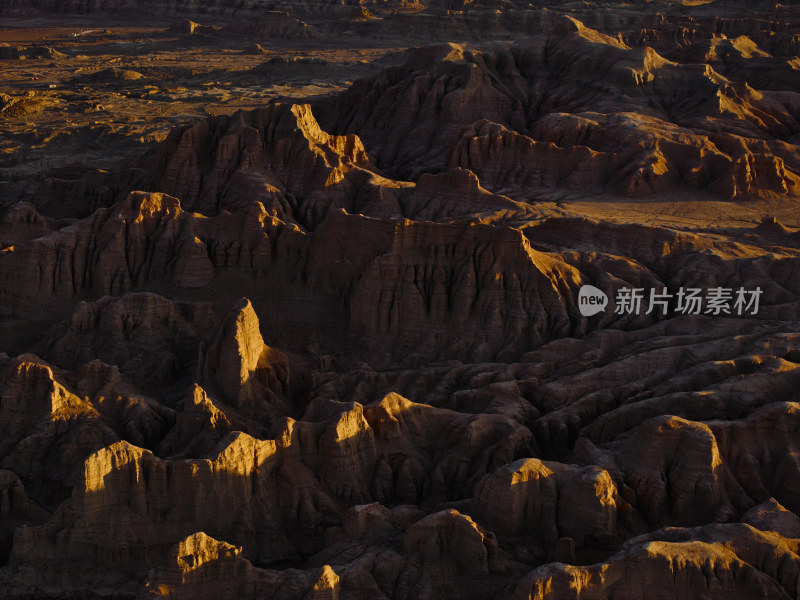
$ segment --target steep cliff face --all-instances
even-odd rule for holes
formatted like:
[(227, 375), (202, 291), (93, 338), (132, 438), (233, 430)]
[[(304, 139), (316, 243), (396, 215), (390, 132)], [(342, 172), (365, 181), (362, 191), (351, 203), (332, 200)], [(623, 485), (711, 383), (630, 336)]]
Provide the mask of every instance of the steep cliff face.
[[(76, 300), (163, 286), (185, 295), (236, 283), (240, 291), (255, 296), (272, 314), (279, 310), (280, 297), (265, 294), (265, 289), (286, 283), (297, 287), (311, 302), (298, 311), (300, 322), (313, 322), (319, 309), (341, 315), (349, 335), (366, 351), (378, 351), (384, 360), (445, 355), (483, 359), (516, 356), (549, 340), (598, 326), (580, 315), (575, 304), (579, 286), (592, 280), (612, 296), (624, 285), (648, 285), (654, 288), (727, 283), (761, 289), (773, 304), (788, 301), (796, 287), (789, 270), (794, 258), (778, 263), (752, 243), (711, 242), (706, 238), (662, 228), (593, 224), (587, 221), (550, 219), (526, 230), (526, 236), (505, 224), (387, 220), (333, 211), (312, 233), (270, 215), (258, 201), (235, 213), (225, 211), (211, 218), (183, 211), (177, 199), (163, 194), (135, 192), (117, 204), (75, 224), (19, 245), (0, 260), (2, 311), (7, 315), (35, 315), (43, 309), (62, 309)], [(54, 358), (75, 347), (78, 331), (49, 342)], [(78, 313), (70, 328), (93, 328), (99, 317)], [(432, 204), (439, 196), (425, 183), (410, 199), (430, 194)], [(607, 314), (597, 318), (603, 324), (624, 321), (624, 315)], [(709, 250), (726, 259), (722, 262), (707, 258)], [(110, 320), (121, 309), (103, 308)], [(188, 350), (175, 348), (167, 352), (185, 357)], [(80, 361), (91, 354), (87, 346), (79, 352)], [(171, 368), (180, 370), (187, 360), (183, 357)], [(191, 337), (190, 326), (174, 324)], [(633, 259), (623, 263), (614, 258), (622, 254)], [(695, 272), (679, 270), (691, 262)], [(585, 248), (593, 248), (598, 254), (585, 254)]]
[(267, 346), (261, 336), (258, 319), (250, 301), (242, 298), (225, 317), (207, 347), (202, 348), (198, 366), (199, 379), (202, 384), (220, 393), (223, 398), (234, 407), (257, 419), (263, 419), (264, 412), (274, 418), (294, 413), (287, 399), (291, 396), (289, 366), (289, 361), (286, 355)]
[[(131, 194), (124, 200), (107, 209), (98, 210), (90, 217), (50, 235), (32, 240), (2, 258), (3, 314), (18, 314), (38, 305), (42, 308), (63, 303), (81, 295), (97, 298), (107, 295), (122, 294), (156, 281), (187, 289), (202, 287), (210, 282), (215, 270), (209, 252), (223, 263), (234, 259), (256, 270), (268, 260), (272, 244), (261, 227), (266, 222), (269, 229), (272, 221), (258, 204), (248, 213), (226, 214), (213, 221), (182, 210), (178, 199), (161, 193), (140, 193)], [(209, 249), (203, 240), (210, 232), (213, 248)], [(249, 240), (246, 232), (248, 228), (252, 232)]]
[(523, 459), (506, 465), (486, 477), (476, 487), (472, 510), (497, 533), (518, 536), (531, 532), (553, 548), (559, 538), (576, 538), (579, 544), (609, 544), (614, 537), (627, 538), (634, 527), (643, 529), (642, 524), (633, 522), (634, 512), (631, 507), (620, 495), (610, 474), (597, 466), (580, 468), (560, 463), (550, 463), (535, 459)]
[(36, 356), (28, 354), (10, 360), (4, 367), (2, 373), (3, 388), (0, 415), (6, 434), (0, 453), (3, 467), (15, 472), (30, 494), (34, 494), (38, 506), (53, 510), (75, 483), (78, 469), (86, 455), (122, 438), (131, 439), (142, 445), (151, 445), (166, 433), (174, 422), (174, 411), (122, 381), (116, 368), (95, 361), (72, 373), (63, 372), (50, 366)]
[[(315, 295), (335, 294), (344, 299), (332, 308), (350, 311), (349, 333), (367, 348), (382, 349), (403, 339), (401, 350), (429, 356), (452, 344), (453, 326), (459, 327), (459, 345), (450, 349), (454, 355), (490, 356), (499, 352), (514, 353), (565, 333), (581, 323), (574, 311), (573, 290), (581, 280), (581, 274), (554, 255), (534, 251), (524, 237), (510, 227), (380, 220), (339, 212), (331, 214), (311, 235), (268, 214), (259, 202), (233, 214), (226, 211), (211, 218), (183, 211), (177, 199), (166, 194), (134, 192), (121, 202), (71, 226), (19, 246), (0, 263), (0, 278), (5, 284), (2, 294), (5, 315), (27, 315), (46, 307), (62, 307), (79, 298), (121, 294), (157, 285), (185, 291), (214, 288), (223, 278), (235, 277), (241, 290), (253, 294), (273, 277), (268, 271), (284, 273)], [(95, 318), (77, 314), (71, 328), (91, 327), (78, 321)], [(68, 339), (53, 344), (56, 355), (73, 343)], [(34, 270), (36, 279), (23, 275)]]
[[(348, 195), (343, 182), (349, 172), (369, 163), (360, 141), (356, 136), (332, 136), (320, 129), (308, 105), (272, 104), (262, 109), (238, 113), (231, 117), (212, 117), (191, 126), (175, 128), (164, 142), (134, 164), (121, 181), (118, 176), (91, 171), (69, 185), (57, 181), (47, 182), (38, 193), (37, 203), (47, 214), (68, 210), (72, 213), (95, 209), (120, 200), (132, 189), (151, 189), (178, 197), (187, 209), (209, 215), (225, 210), (235, 211), (257, 201), (262, 202), (271, 214), (286, 220), (299, 201), (314, 192), (329, 202), (344, 202)], [(86, 188), (94, 190), (99, 200), (88, 204), (83, 199), (78, 207), (72, 203), (76, 193)]]
[(571, 292), (581, 280), (580, 273), (554, 256), (532, 250), (526, 239), (514, 230), (480, 225), (434, 225), (401, 222), (396, 225), (391, 248), (368, 265), (356, 287), (350, 304), (352, 329), (363, 339), (375, 335), (416, 342), (437, 351), (453, 330), (459, 332), (457, 344), (452, 350), (489, 359), (498, 347), (509, 354), (522, 347), (537, 346), (547, 339), (566, 334), (577, 323)]
[(332, 136), (320, 129), (308, 105), (275, 104), (263, 109), (204, 121), (184, 130), (176, 130), (146, 161), (150, 178), (146, 185), (179, 196), (189, 209), (208, 214), (214, 214), (222, 209), (240, 208), (229, 201), (241, 201), (243, 183), (254, 192), (261, 188), (263, 196), (252, 197), (275, 211), (290, 198), (303, 198), (315, 191), (329, 189), (332, 196), (341, 198), (344, 192), (340, 184), (349, 172), (369, 162), (360, 141), (356, 136)]

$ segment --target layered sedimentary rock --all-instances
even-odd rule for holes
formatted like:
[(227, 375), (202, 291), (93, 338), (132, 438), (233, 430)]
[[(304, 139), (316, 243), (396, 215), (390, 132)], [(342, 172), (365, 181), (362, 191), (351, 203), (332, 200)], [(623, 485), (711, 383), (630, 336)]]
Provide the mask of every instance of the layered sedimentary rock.
[[(394, 395), (366, 407), (317, 402), (300, 421), (288, 419), (275, 428), (275, 440), (257, 440), (242, 432), (231, 432), (203, 457), (189, 460), (163, 460), (122, 440), (87, 456), (71, 499), (43, 526), (18, 531), (12, 563), (18, 569), (44, 558), (54, 561), (40, 582), (76, 586), (104, 580), (111, 586), (145, 574), (148, 568), (165, 563), (168, 548), (193, 531), (205, 531), (214, 536), (237, 530), (236, 539), (251, 560), (266, 562), (290, 559), (320, 546), (315, 533), (342, 520), (343, 506), (367, 502), (374, 498), (385, 502), (397, 499), (419, 503), (425, 498), (459, 498), (469, 494), (472, 482), (525, 446), (528, 432), (507, 419), (488, 415), (471, 416), (414, 404)], [(91, 549), (91, 556), (105, 556), (86, 575), (83, 582), (64, 579), (61, 569), (73, 569), (82, 559), (71, 551), (78, 547)], [(428, 447), (425, 440), (449, 440), (451, 444)], [(416, 534), (409, 532), (406, 544), (416, 548)], [(131, 526), (138, 532), (133, 537), (122, 535)], [(139, 488), (139, 480), (149, 481), (147, 489)], [(108, 528), (109, 519), (119, 523), (119, 527)], [(494, 455), (493, 463), (487, 463), (485, 456)]]
[(597, 467), (578, 468), (558, 463), (544, 462), (538, 459), (523, 459), (507, 465), (484, 478), (476, 487), (473, 508), (480, 519), (490, 525), (493, 531), (510, 535), (519, 535), (530, 532), (554, 547), (559, 538), (577, 538), (578, 543), (608, 544), (613, 537), (620, 535), (617, 529), (630, 532), (636, 525), (641, 528), (641, 524), (635, 522), (632, 508), (620, 495), (609, 472)]
[(249, 300), (242, 299), (224, 319), (208, 345), (202, 348), (197, 368), (200, 382), (218, 392), (234, 407), (257, 419), (265, 412), (274, 418), (293, 414), (293, 409), (287, 398), (291, 398), (289, 360), (285, 355), (264, 344), (259, 328), (259, 321)]
[[(529, 195), (544, 187), (602, 191), (611, 189), (625, 196), (643, 196), (684, 186), (707, 190), (729, 199), (779, 195), (797, 196), (797, 165), (791, 137), (799, 130), (794, 115), (799, 98), (789, 91), (760, 91), (743, 82), (732, 81), (714, 70), (714, 63), (684, 64), (667, 60), (650, 47), (629, 47), (620, 40), (591, 29), (570, 16), (562, 20), (549, 36), (535, 38), (523, 46), (501, 45), (482, 51), (468, 46), (451, 44), (416, 51), (404, 65), (359, 82), (332, 106), (322, 107), (325, 122), (340, 131), (358, 133), (379, 166), (403, 165), (400, 176), (415, 175), (432, 161), (472, 169), (487, 189)], [(399, 133), (412, 125), (401, 118), (385, 118), (397, 105), (416, 107), (406, 115), (414, 120), (414, 142)], [(710, 126), (711, 122), (729, 123), (724, 127)]]
[[(535, 251), (518, 231), (507, 227), (476, 224), (386, 221), (334, 211), (311, 235), (268, 214), (259, 202), (233, 214), (224, 211), (211, 219), (184, 211), (176, 198), (163, 194), (134, 192), (120, 202), (60, 231), (31, 241), (8, 254), (0, 266), (4, 312), (13, 316), (27, 313), (35, 297), (37, 307), (60, 307), (79, 297), (125, 293), (155, 285), (166, 285), (175, 290), (208, 289), (217, 285), (224, 271), (239, 279), (242, 290), (255, 292), (272, 281), (272, 273), (285, 273), (334, 310), (344, 310), (341, 301), (331, 304), (325, 293), (345, 296), (350, 312), (349, 332), (366, 346), (382, 349), (387, 342), (405, 340), (406, 348), (428, 355), (453, 342), (443, 337), (458, 326), (460, 341), (453, 354), (491, 355), (500, 352), (516, 352), (580, 326), (571, 291), (581, 280), (581, 274), (556, 256)], [(392, 317), (410, 310), (417, 316), (409, 320)], [(363, 254), (355, 261), (344, 256), (354, 256), (357, 247)], [(36, 279), (21, 275), (35, 269)], [(439, 259), (449, 253), (453, 259)]]
[(54, 363), (64, 368), (75, 369), (92, 360), (99, 359), (117, 366), (121, 372), (142, 383), (147, 382), (153, 385), (166, 384), (174, 380), (181, 372), (192, 368), (197, 357), (198, 343), (216, 323), (217, 318), (208, 304), (174, 303), (163, 297), (152, 293), (135, 293), (117, 297), (106, 296), (97, 301), (79, 303), (69, 319), (53, 327), (49, 333), (42, 353)]
[(535, 570), (522, 581), (512, 597), (530, 599), (554, 597), (569, 599), (583, 596), (605, 598), (615, 595), (636, 595), (645, 587), (654, 598), (669, 598), (677, 596), (713, 598), (731, 597), (736, 598), (768, 597), (789, 598), (796, 596), (796, 585), (793, 581), (797, 568), (797, 541), (758, 531), (746, 525), (712, 525), (701, 528), (664, 530), (629, 540), (624, 550), (603, 563), (586, 567), (553, 563)]
[[(379, 41), (399, 25), (453, 40), (526, 33), (524, 41), (440, 43), (381, 58), (384, 69), (342, 93), (300, 104), (270, 100), (262, 108), (183, 124), (142, 156), (116, 168), (59, 168), (18, 202), (0, 202), (0, 558), (0, 588), (10, 597), (361, 599), (474, 598), (798, 598), (800, 516), (800, 394), (798, 154), (797, 36), (790, 7), (769, 7), (750, 20), (740, 2), (616, 9), (562, 2), (546, 8), (442, 1), (400, 12), (324, 8), (337, 18), (326, 24), (308, 3), (309, 23), (254, 3), (36, 3), (36, 9), (119, 13), (148, 6), (172, 19), (205, 7), (202, 30), (192, 21), (163, 34), (165, 43), (222, 44), (244, 34), (249, 51), (272, 52), (296, 37), (334, 45), (349, 30)], [(291, 59), (273, 59), (265, 66), (236, 72), (243, 77), (291, 70)], [(588, 284), (609, 303), (589, 315), (580, 290)], [(678, 290), (703, 292), (703, 308), (688, 311)], [(308, 60), (315, 77), (343, 58), (334, 53), (329, 62)], [(761, 294), (756, 305), (734, 305), (736, 291)], [(724, 308), (710, 310), (708, 293), (730, 293)], [(641, 305), (626, 309), (623, 293), (641, 291)], [(127, 77), (122, 67), (109, 67), (99, 79)]]

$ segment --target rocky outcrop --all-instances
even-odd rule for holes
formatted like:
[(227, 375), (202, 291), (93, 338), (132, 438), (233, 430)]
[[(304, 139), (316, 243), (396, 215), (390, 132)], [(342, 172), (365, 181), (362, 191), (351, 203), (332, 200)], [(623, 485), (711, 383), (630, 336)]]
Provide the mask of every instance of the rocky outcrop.
[(482, 572), (488, 572), (488, 560), (489, 554), (497, 551), (497, 544), (470, 518), (453, 510), (431, 514), (413, 524), (406, 533), (403, 544), (409, 551), (418, 553), (427, 564), (443, 561), (452, 562), (459, 569), (473, 575)]
[(533, 190), (540, 188), (598, 189), (603, 187), (611, 176), (614, 158), (606, 152), (598, 152), (585, 145), (561, 146), (557, 145), (560, 140), (541, 142), (508, 129), (499, 124), (484, 120), (477, 122), (461, 131), (448, 159), (448, 163), (473, 170), (491, 189)]
[[(606, 4), (551, 2), (548, 7), (484, 0), (339, 7), (326, 1), (288, 7), (310, 23), (252, 2), (22, 2), (10, 0), (0, 10), (78, 10), (203, 19), (152, 35), (154, 48), (235, 44), (222, 54), (251, 62), (230, 78), (230, 86), (276, 84), (269, 95), (304, 93), (285, 80), (295, 67), (311, 78), (373, 72), (344, 92), (298, 104), (271, 101), (261, 108), (184, 124), (142, 156), (120, 167), (65, 165), (17, 202), (0, 201), (0, 553), (1, 597), (276, 600), (466, 598), (798, 598), (800, 528), (800, 395), (798, 160), (796, 8), (716, 2)], [(137, 75), (111, 66), (79, 81), (125, 93), (127, 103), (168, 93), (135, 89)], [(387, 54), (371, 66), (352, 62), (401, 45), (411, 34), (440, 40), (513, 37), (517, 42), (446, 43)], [(761, 292), (758, 306), (708, 310), (711, 292)], [(297, 53), (291, 38), (307, 41), (302, 58), (276, 58), (258, 67), (240, 51)], [(362, 56), (341, 47), (343, 36), (370, 37)], [(682, 306), (688, 288), (704, 295), (699, 311)], [(216, 72), (186, 74), (186, 86), (210, 83)], [(642, 305), (625, 311), (623, 291), (641, 291)], [(37, 94), (25, 105), (3, 99), (10, 112), (36, 107)], [(165, 77), (157, 68), (135, 67), (142, 76)], [(223, 93), (228, 76), (202, 94)], [(313, 57), (336, 46), (327, 62)], [(86, 48), (106, 45), (105, 32)]]
[(259, 329), (259, 321), (249, 300), (242, 298), (223, 320), (210, 342), (202, 351), (198, 366), (199, 378), (201, 383), (218, 391), (232, 406), (253, 416), (266, 412), (273, 418), (292, 415), (294, 411), (287, 399), (291, 397), (289, 360), (284, 354), (269, 347), (264, 342)]
[(189, 19), (185, 19), (176, 23), (175, 23), (170, 27), (170, 31), (183, 35), (204, 35), (212, 34), (216, 31), (214, 27), (200, 24)]
[[(404, 165), (391, 173), (414, 178), (431, 163), (473, 169), (488, 190), (527, 195), (543, 188), (572, 189), (595, 193), (611, 190), (626, 196), (646, 196), (684, 186), (708, 190), (730, 199), (796, 195), (798, 165), (789, 138), (799, 127), (793, 116), (797, 99), (789, 94), (755, 90), (745, 83), (734, 83), (708, 65), (704, 67), (668, 61), (651, 48), (630, 48), (618, 39), (589, 28), (568, 16), (547, 36), (522, 47), (498, 46), (482, 51), (466, 45), (445, 45), (417, 50), (404, 65), (360, 81), (332, 104), (320, 106), (324, 126), (334, 131), (358, 134), (378, 166)], [(397, 114), (400, 106), (416, 108), (405, 113), (414, 120), (414, 140), (399, 133), (412, 127), (403, 117), (386, 119), (385, 114)], [(771, 141), (769, 153), (763, 150), (765, 135), (785, 142)], [(723, 127), (707, 127), (709, 121), (728, 123)]]
[[(273, 216), (288, 220), (299, 201), (310, 195), (320, 196), (316, 202), (344, 202), (348, 195), (344, 180), (349, 172), (368, 166), (368, 159), (357, 136), (332, 136), (321, 130), (307, 105), (273, 104), (255, 111), (240, 112), (233, 116), (213, 117), (191, 126), (175, 128), (164, 142), (134, 164), (122, 179), (93, 171), (68, 184), (58, 181), (46, 182), (38, 194), (37, 205), (48, 214), (58, 214), (75, 193), (86, 195), (87, 187), (97, 199), (87, 205), (90, 211), (119, 201), (132, 190), (154, 190), (177, 197), (187, 209), (213, 215), (223, 210), (234, 211), (260, 201)], [(80, 217), (90, 214), (75, 208)]]
[(63, 368), (73, 370), (91, 361), (100, 359), (119, 368), (120, 372), (138, 382), (159, 385), (167, 384), (194, 366), (200, 342), (216, 324), (217, 319), (209, 304), (176, 303), (153, 293), (133, 293), (118, 297), (104, 297), (97, 301), (79, 303), (71, 317), (51, 329), (44, 344), (43, 355), (53, 363)]
[[(573, 291), (582, 278), (578, 271), (554, 255), (534, 250), (518, 230), (500, 225), (387, 221), (334, 211), (311, 235), (268, 215), (260, 202), (232, 214), (224, 212), (210, 219), (184, 211), (176, 198), (162, 194), (134, 192), (121, 202), (71, 226), (19, 246), (0, 261), (2, 311), (9, 315), (32, 314), (36, 309), (69, 307), (74, 299), (126, 293), (158, 285), (185, 294), (192, 290), (215, 288), (218, 282), (238, 281), (242, 292), (257, 294), (271, 311), (277, 310), (280, 298), (262, 296), (260, 281), (305, 286), (314, 299), (308, 319), (319, 306), (350, 315), (348, 333), (363, 346), (396, 356), (399, 351), (423, 357), (437, 354), (449, 347), (452, 355), (484, 357), (514, 354), (584, 326), (575, 312)], [(423, 194), (433, 194), (430, 183), (411, 199), (424, 211)], [(460, 331), (457, 346), (448, 333), (455, 325)], [(475, 186), (474, 201), (490, 196)], [(36, 278), (22, 277), (35, 268)], [(398, 311), (409, 317), (397, 319)]]
[[(367, 265), (354, 290), (350, 304), (352, 331), (362, 339), (406, 339), (408, 346), (398, 349), (428, 354), (446, 338), (446, 331), (459, 330), (458, 346), (450, 348), (456, 352), (488, 358), (499, 348), (508, 354), (527, 344), (538, 345), (552, 336), (564, 334), (572, 328), (573, 300), (569, 291), (580, 279), (580, 275), (556, 257), (533, 250), (525, 239), (515, 230), (482, 225), (435, 225), (406, 221), (395, 224), (390, 248)], [(347, 236), (347, 228), (331, 219), (326, 231), (336, 230), (336, 238)]]
[(742, 517), (742, 522), (752, 526), (759, 530), (775, 532), (785, 537), (792, 538), (800, 538), (800, 519), (797, 515), (781, 506), (773, 497), (769, 500), (749, 510)]
[[(389, 69), (369, 79), (360, 80), (332, 104), (321, 107), (323, 127), (335, 126), (341, 131), (359, 131), (360, 138), (365, 141), (370, 155), (379, 167), (385, 168), (391, 165), (403, 165), (403, 169), (390, 171), (403, 178), (414, 177), (426, 165), (432, 163), (441, 164), (444, 153), (462, 126), (483, 118), (500, 123), (507, 122), (515, 112), (518, 125), (523, 127), (520, 98), (510, 97), (505, 87), (497, 88), (489, 72), (476, 64), (482, 57), (463, 45), (446, 44), (420, 49), (410, 55), (404, 66)], [(411, 138), (400, 132), (414, 131)], [(401, 104), (406, 110), (396, 110)]]
[[(12, 560), (15, 571), (48, 557), (53, 567), (42, 573), (43, 580), (77, 589), (106, 582), (110, 585), (145, 575), (148, 569), (169, 562), (168, 548), (198, 529), (242, 545), (244, 555), (257, 562), (291, 559), (320, 546), (319, 531), (343, 521), (343, 506), (358, 504), (376, 498), (381, 501), (464, 498), (478, 479), (515, 454), (527, 441), (525, 429), (503, 417), (487, 415), (464, 415), (416, 404), (393, 394), (366, 407), (319, 401), (312, 404), (302, 420), (284, 419), (274, 440), (258, 440), (238, 430), (227, 434), (203, 458), (162, 460), (146, 450), (121, 440), (92, 454), (86, 459), (70, 500), (44, 525), (17, 531)], [(81, 578), (64, 578), (61, 569), (80, 564), (88, 547), (92, 555), (105, 557)], [(413, 550), (423, 543), (427, 524), (408, 532), (406, 544)], [(204, 412), (217, 430), (231, 426), (221, 412)], [(208, 397), (195, 387), (195, 404), (210, 404)], [(351, 520), (345, 529), (352, 535), (363, 535)], [(130, 526), (138, 532), (133, 537), (120, 535)], [(464, 568), (470, 569), (473, 553), (467, 551)], [(394, 523), (408, 522), (408, 516), (396, 515)], [(118, 528), (103, 526), (110, 519), (120, 524)], [(139, 487), (138, 481), (149, 481), (146, 490)], [(189, 424), (179, 418), (176, 427)], [(468, 517), (469, 527), (479, 531)]]
[[(35, 239), (3, 256), (0, 274), (3, 284), (3, 314), (22, 313), (34, 297), (40, 307), (57, 306), (83, 294), (98, 298), (108, 295), (122, 294), (156, 281), (162, 281), (177, 288), (190, 289), (207, 286), (214, 274), (214, 262), (244, 266), (257, 271), (268, 263), (273, 244), (263, 228), (271, 229), (277, 223), (265, 214), (261, 205), (253, 205), (252, 210), (232, 215), (227, 213), (212, 221), (183, 211), (177, 199), (163, 194), (150, 194), (137, 192), (108, 209), (99, 210), (89, 218), (47, 236)], [(203, 240), (208, 234), (213, 240), (211, 249)], [(36, 277), (23, 277), (23, 273), (36, 272)]]
[(242, 548), (214, 539), (201, 531), (186, 537), (174, 546), (164, 567), (154, 569), (149, 573), (142, 598), (195, 598), (199, 597), (232, 598), (268, 593), (278, 599), (306, 598), (313, 600), (338, 599), (340, 590), (339, 577), (329, 565), (316, 569), (307, 570), (271, 571), (254, 567), (251, 562), (242, 556)]
[(582, 468), (534, 459), (523, 459), (508, 464), (482, 479), (476, 486), (473, 506), (476, 516), (494, 532), (512, 536), (533, 535), (541, 544), (554, 548), (558, 538), (573, 538), (580, 548), (585, 545), (613, 546), (615, 537), (618, 541), (630, 537), (632, 531), (644, 529), (641, 519), (619, 493), (611, 476), (607, 471), (595, 466)]
[(654, 590), (655, 597), (751, 598), (759, 596), (781, 598), (796, 596), (796, 583), (793, 579), (797, 569), (796, 541), (761, 532), (744, 525), (713, 525), (695, 529), (666, 529), (630, 540), (623, 551), (604, 562), (586, 567), (554, 563), (538, 568), (525, 577), (514, 592), (514, 599), (577, 598), (588, 595), (598, 598), (636, 596), (644, 587)]
[(291, 208), (292, 198), (303, 198), (318, 190), (340, 198), (344, 191), (339, 184), (348, 172), (368, 162), (357, 136), (331, 136), (320, 129), (307, 105), (275, 105), (252, 112), (210, 119), (188, 128), (175, 130), (147, 161), (149, 177), (144, 187), (165, 191), (179, 197), (188, 208), (213, 215), (220, 210), (242, 208), (243, 187), (252, 190), (248, 200), (261, 201), (273, 215), (285, 220)]
[(213, 450), (227, 435), (237, 431), (245, 432), (263, 439), (268, 436), (268, 427), (255, 419), (264, 414), (247, 415), (241, 413), (221, 400), (210, 397), (204, 389), (195, 383), (183, 399), (181, 409), (176, 415), (174, 427), (160, 442), (156, 448), (157, 455), (193, 458), (203, 457)]
[(77, 472), (86, 456), (122, 438), (127, 438), (147, 447), (164, 436), (174, 421), (173, 410), (140, 393), (135, 387), (122, 381), (118, 370), (95, 360), (76, 372), (64, 372), (49, 365), (34, 355), (27, 354), (8, 361), (0, 374), (3, 390), (0, 394), (0, 422), (7, 433), (0, 447), (0, 465), (16, 473), (39, 505), (52, 509), (63, 500), (76, 481)]

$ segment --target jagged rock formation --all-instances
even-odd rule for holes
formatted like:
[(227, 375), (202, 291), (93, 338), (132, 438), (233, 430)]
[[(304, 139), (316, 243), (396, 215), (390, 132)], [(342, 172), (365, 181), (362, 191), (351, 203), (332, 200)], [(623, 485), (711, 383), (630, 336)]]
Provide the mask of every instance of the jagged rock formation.
[(747, 525), (712, 525), (692, 530), (675, 529), (664, 530), (629, 540), (624, 550), (604, 563), (582, 568), (555, 562), (535, 570), (520, 583), (513, 596), (522, 600), (551, 597), (578, 598), (589, 592), (594, 597), (603, 598), (611, 595), (636, 595), (644, 587), (652, 588), (653, 597), (664, 598), (676, 596), (713, 598), (796, 597), (797, 590), (792, 578), (797, 569), (796, 540), (787, 540), (781, 536), (758, 531)]
[[(344, 506), (377, 499), (389, 503), (395, 498), (416, 503), (437, 498), (458, 498), (470, 493), (471, 483), (494, 467), (485, 458), (492, 454), (494, 464), (501, 464), (527, 443), (528, 431), (506, 418), (488, 415), (463, 415), (412, 403), (394, 394), (366, 407), (319, 401), (311, 405), (302, 420), (284, 419), (274, 440), (257, 440), (239, 431), (228, 434), (202, 458), (190, 460), (162, 460), (122, 440), (88, 456), (70, 501), (58, 508), (61, 513), (40, 527), (17, 531), (11, 563), (15, 571), (46, 558), (53, 567), (41, 572), (42, 582), (67, 584), (60, 571), (83, 560), (71, 551), (76, 547), (93, 548), (91, 556), (105, 556), (84, 579), (68, 585), (79, 587), (101, 579), (117, 586), (167, 560), (165, 550), (192, 531), (207, 531), (214, 536), (238, 529), (237, 541), (251, 558), (261, 563), (289, 559), (320, 546), (315, 532), (342, 519)], [(413, 550), (426, 535), (422, 521), (417, 530), (409, 529), (405, 544)], [(138, 533), (126, 539), (121, 530), (102, 526), (110, 520), (117, 521), (123, 529), (132, 525)], [(463, 443), (426, 449), (424, 439), (459, 440)], [(466, 551), (464, 568), (481, 559)], [(146, 491), (138, 487), (139, 477), (151, 482)], [(446, 557), (447, 548), (440, 548), (439, 556)], [(427, 545), (421, 551), (426, 555), (432, 551)]]
[[(450, 342), (441, 330), (457, 324), (464, 332), (455, 354), (491, 355), (500, 352), (515, 352), (568, 331), (575, 317), (570, 289), (580, 281), (580, 275), (557, 257), (534, 251), (519, 231), (482, 225), (415, 223), (406, 220), (392, 222), (333, 212), (312, 236), (267, 214), (260, 202), (233, 214), (226, 211), (211, 219), (183, 211), (174, 196), (138, 193), (72, 226), (18, 247), (0, 263), (4, 315), (30, 315), (31, 305), (58, 309), (87, 294), (96, 297), (123, 293), (162, 283), (177, 290), (207, 289), (238, 271), (241, 284), (255, 291), (260, 279), (299, 268), (300, 282), (316, 291), (320, 302), (340, 312), (346, 309), (341, 302), (331, 303), (328, 295), (344, 295), (350, 308), (350, 335), (360, 338), (363, 346), (380, 349), (402, 338), (407, 348), (428, 356)], [(356, 264), (342, 259), (364, 243), (349, 234), (357, 229), (373, 246)], [(463, 295), (460, 306), (455, 304), (456, 283), (469, 291), (470, 301)], [(417, 319), (397, 319), (392, 313), (416, 310)], [(445, 247), (454, 258), (448, 265), (436, 259)], [(385, 276), (401, 268), (407, 270), (396, 283)], [(38, 278), (25, 277), (35, 265)], [(511, 287), (506, 287), (505, 274), (512, 277)], [(513, 319), (503, 316), (513, 306)]]
[[(668, 61), (651, 48), (632, 48), (567, 16), (548, 37), (535, 38), (523, 46), (499, 45), (485, 52), (456, 43), (415, 51), (404, 65), (359, 82), (332, 105), (321, 107), (324, 125), (336, 131), (358, 133), (378, 165), (404, 177), (414, 177), (431, 162), (471, 169), (489, 190), (530, 195), (541, 189), (564, 188), (585, 191), (613, 190), (625, 196), (641, 196), (685, 186), (704, 189), (730, 199), (799, 194), (794, 145), (789, 141), (799, 127), (793, 115), (799, 98), (790, 91), (761, 91), (731, 80), (714, 70), (714, 62), (702, 66)], [(394, 106), (417, 107), (397, 118)], [(413, 126), (416, 136), (412, 139), (399, 133)], [(722, 129), (709, 123), (728, 122)]]
[(249, 300), (242, 299), (224, 319), (207, 347), (202, 348), (198, 366), (200, 383), (218, 391), (231, 405), (258, 420), (263, 420), (262, 415), (265, 411), (274, 418), (291, 415), (293, 411), (291, 405), (287, 404), (285, 398), (291, 396), (290, 385), (289, 360), (285, 355), (264, 344), (259, 329), (259, 321)]
[(619, 535), (618, 529), (631, 531), (636, 526), (641, 529), (641, 524), (633, 524), (634, 510), (620, 495), (609, 472), (597, 467), (576, 468), (570, 465), (546, 462), (536, 459), (523, 459), (509, 464), (487, 476), (475, 488), (474, 509), (477, 516), (499, 534), (519, 535), (525, 532), (530, 532), (554, 547), (559, 538), (573, 538), (582, 546), (586, 544), (610, 544), (613, 537)]
[(121, 373), (138, 382), (162, 385), (170, 383), (183, 371), (192, 367), (197, 356), (197, 344), (216, 323), (216, 318), (209, 304), (183, 303), (179, 305), (151, 292), (117, 297), (106, 296), (95, 302), (81, 302), (69, 319), (57, 325), (48, 333), (42, 354), (55, 364), (67, 369), (76, 369), (91, 361), (100, 359), (117, 366)]
[[(23, 194), (23, 202), (0, 201), (0, 595), (19, 598), (566, 599), (572, 598), (800, 598), (800, 193), (797, 7), (735, 2), (631, 3), (626, 8), (552, 1), (547, 8), (514, 2), (410, 2), (338, 7), (329, 2), (288, 7), (253, 2), (6, 2), (3, 15), (30, 9), (117, 13), (153, 8), (149, 14), (188, 18), (163, 35), (164, 43), (223, 44), (242, 37), (241, 47), (228, 52), (253, 63), (239, 72), (251, 77), (302, 68), (323, 73), (343, 57), (333, 52), (330, 62), (279, 57), (252, 69), (258, 60), (239, 51), (275, 52), (296, 39), (326, 45), (346, 35), (389, 36), (393, 26), (449, 39), (494, 38), (491, 43), (445, 42), (382, 58), (382, 65), (394, 65), (355, 83), (345, 92), (303, 103), (270, 100), (261, 108), (181, 125), (148, 152), (118, 168), (65, 167)], [(134, 81), (139, 78), (120, 66), (80, 78), (81, 85)], [(37, 108), (37, 96), (0, 99), (10, 121)], [(682, 292), (693, 288), (705, 294), (700, 310), (687, 310)], [(734, 304), (736, 293), (759, 291), (758, 305)], [(608, 304), (587, 315), (586, 289)], [(641, 305), (625, 311), (624, 292), (641, 291)], [(0, 49), (0, 59), (17, 60), (24, 54), (13, 45)], [(710, 293), (730, 293), (714, 311)]]

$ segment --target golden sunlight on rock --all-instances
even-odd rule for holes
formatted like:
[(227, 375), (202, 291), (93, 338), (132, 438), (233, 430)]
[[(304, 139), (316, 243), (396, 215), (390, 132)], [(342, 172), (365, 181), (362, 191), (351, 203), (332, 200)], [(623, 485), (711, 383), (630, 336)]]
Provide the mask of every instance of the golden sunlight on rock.
[(67, 600), (800, 600), (800, 4), (765, 0), (583, 0), (307, 0), (2, 0), (0, 12), (0, 598)]

